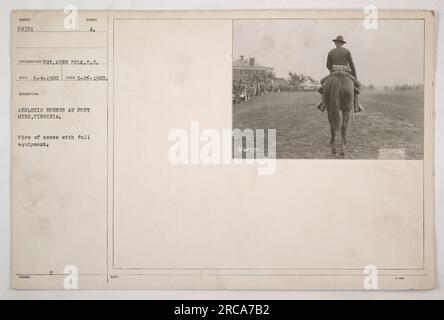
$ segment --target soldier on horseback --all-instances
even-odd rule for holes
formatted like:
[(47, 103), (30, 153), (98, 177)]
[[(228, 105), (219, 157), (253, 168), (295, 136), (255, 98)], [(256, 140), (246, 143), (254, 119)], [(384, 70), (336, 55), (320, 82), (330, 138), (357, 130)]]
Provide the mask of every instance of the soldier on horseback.
[[(334, 74), (336, 72), (346, 72), (348, 76), (352, 79), (355, 85), (354, 92), (354, 111), (357, 112), (364, 110), (362, 106), (360, 106), (358, 102), (358, 98), (360, 83), (357, 78), (356, 70), (352, 58), (351, 54), (349, 50), (342, 46), (346, 43), (342, 35), (338, 35), (333, 41), (337, 47), (333, 49), (328, 53), (327, 61), (326, 65), (331, 74)], [(319, 110), (324, 111), (325, 107), (323, 96), (321, 102), (317, 107)], [(328, 77), (328, 76), (320, 80), (322, 85)], [(319, 92), (323, 95), (323, 87), (319, 88)]]

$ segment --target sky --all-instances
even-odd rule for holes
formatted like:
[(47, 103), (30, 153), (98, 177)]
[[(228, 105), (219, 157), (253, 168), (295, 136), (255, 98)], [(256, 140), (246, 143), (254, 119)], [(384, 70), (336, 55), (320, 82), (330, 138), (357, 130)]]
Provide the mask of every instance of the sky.
[(364, 28), (362, 20), (235, 20), (233, 24), (233, 59), (237, 59), (243, 54), (246, 58), (255, 57), (258, 63), (268, 67), (273, 67), (277, 76), (287, 78), (289, 71), (306, 74), (316, 79), (320, 79), (329, 73), (325, 66), (328, 52), (335, 46), (332, 40), (339, 34), (343, 35), (348, 44), (344, 46), (350, 50), (356, 67), (359, 80), (364, 84), (373, 84), (379, 86), (401, 84), (423, 83), (424, 39), (423, 20), (378, 20), (378, 30)]

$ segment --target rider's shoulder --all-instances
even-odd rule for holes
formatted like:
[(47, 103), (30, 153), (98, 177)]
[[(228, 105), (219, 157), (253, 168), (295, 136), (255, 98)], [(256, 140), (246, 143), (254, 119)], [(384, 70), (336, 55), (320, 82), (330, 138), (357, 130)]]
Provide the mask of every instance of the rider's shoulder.
[(339, 48), (334, 48), (329, 51), (329, 54), (338, 53), (350, 53), (350, 51), (346, 48), (343, 47)]

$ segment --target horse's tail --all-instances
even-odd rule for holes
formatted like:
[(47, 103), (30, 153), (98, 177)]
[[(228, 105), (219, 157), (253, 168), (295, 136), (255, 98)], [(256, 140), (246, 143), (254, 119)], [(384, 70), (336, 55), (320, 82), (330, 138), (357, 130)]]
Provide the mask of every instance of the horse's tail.
[(332, 79), (334, 79), (332, 85), (330, 89), (330, 114), (331, 124), (334, 130), (337, 131), (339, 130), (341, 123), (341, 118), (340, 111), (341, 107), (340, 100), (341, 85), (341, 81), (335, 77)]

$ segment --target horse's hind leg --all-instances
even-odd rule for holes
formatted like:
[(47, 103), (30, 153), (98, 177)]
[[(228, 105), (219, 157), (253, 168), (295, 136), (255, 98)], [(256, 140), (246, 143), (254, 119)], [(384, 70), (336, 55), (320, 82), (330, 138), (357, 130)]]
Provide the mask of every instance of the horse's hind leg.
[(336, 143), (335, 138), (336, 134), (335, 130), (332, 125), (330, 128), (331, 136), (331, 138), (329, 144), (331, 148), (331, 151), (333, 155), (336, 155), (336, 151), (337, 151), (336, 147)]
[(330, 125), (330, 129), (331, 137), (329, 143), (330, 146), (334, 146), (335, 144), (335, 131), (331, 123), (330, 113), (329, 115), (328, 113), (328, 118)]
[(335, 131), (333, 127), (331, 125), (330, 130), (331, 134), (331, 138), (329, 144), (330, 146), (334, 146), (335, 144)]
[(345, 156), (347, 140), (346, 134), (347, 136), (347, 131), (349, 119), (350, 111), (345, 111), (347, 112), (343, 112), (343, 119), (341, 129), (341, 136), (342, 140), (341, 149), (341, 153), (340, 151), (341, 156)]

